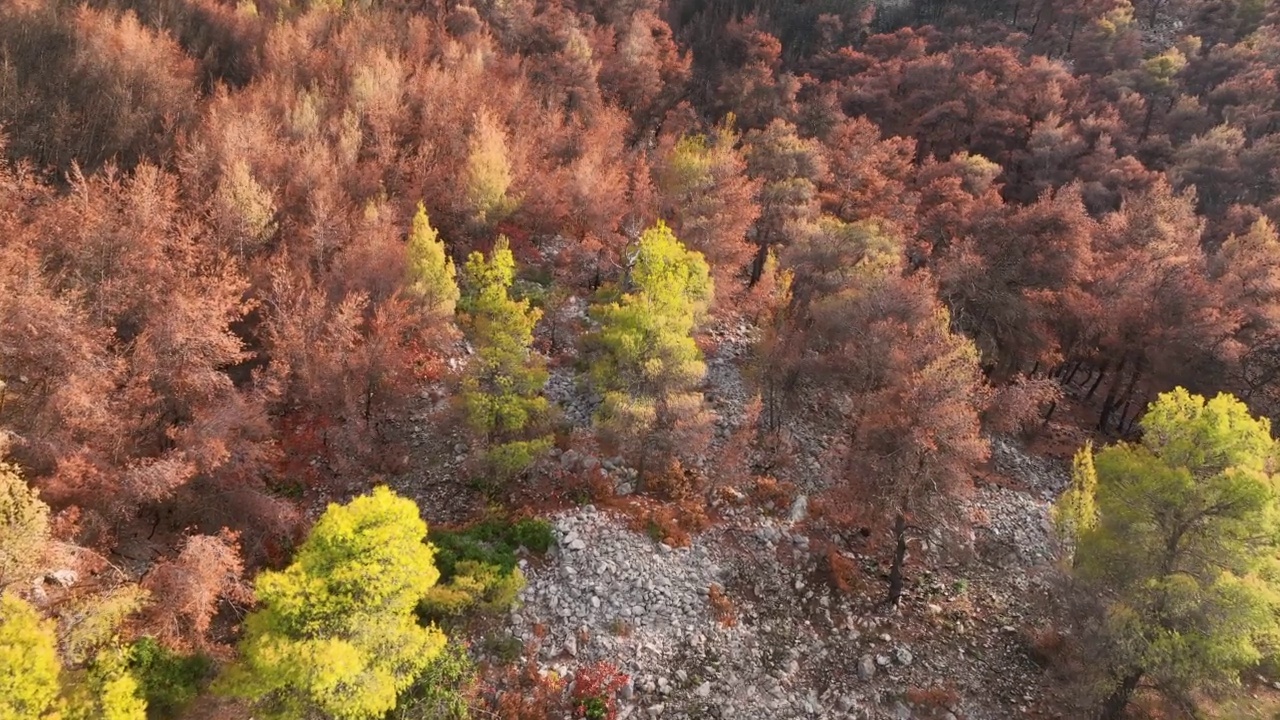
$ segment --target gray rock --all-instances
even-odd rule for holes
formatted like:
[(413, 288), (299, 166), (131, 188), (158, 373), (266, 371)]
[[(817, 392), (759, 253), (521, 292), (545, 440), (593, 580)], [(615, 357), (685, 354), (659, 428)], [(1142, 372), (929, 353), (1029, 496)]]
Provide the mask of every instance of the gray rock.
[(61, 569), (48, 574), (46, 578), (62, 587), (69, 587), (78, 581), (78, 575), (75, 570), (67, 569)]
[(709, 698), (711, 691), (711, 682), (703, 682), (695, 691), (695, 695), (701, 698)]
[(859, 658), (858, 665), (858, 677), (864, 681), (868, 681), (872, 679), (876, 672), (876, 663), (874, 658), (869, 654), (865, 654)]
[(575, 539), (569, 543), (569, 548), (574, 551), (580, 551), (584, 550), (586, 546), (584, 542), (580, 539)]
[(903, 666), (910, 666), (913, 660), (913, 657), (910, 651), (904, 647), (899, 647), (894, 654), (894, 658), (897, 663)]
[(807, 517), (808, 509), (808, 495), (800, 494), (794, 500), (790, 508), (788, 518), (789, 522), (793, 524), (802, 521)]

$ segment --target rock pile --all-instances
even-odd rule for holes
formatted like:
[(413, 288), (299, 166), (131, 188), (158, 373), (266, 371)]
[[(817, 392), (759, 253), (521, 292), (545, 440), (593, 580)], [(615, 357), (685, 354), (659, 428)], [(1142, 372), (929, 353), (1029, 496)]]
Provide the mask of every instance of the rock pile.
[[(882, 631), (883, 618), (854, 616), (847, 602), (812, 580), (817, 565), (806, 550), (808, 540), (775, 523), (756, 528), (722, 528), (694, 539), (690, 548), (670, 548), (630, 531), (615, 517), (589, 507), (559, 516), (555, 521), (559, 543), (548, 566), (527, 568), (528, 584), (510, 618), (511, 633), (526, 643), (540, 639), (540, 662), (566, 675), (580, 664), (608, 659), (632, 677), (622, 694), (622, 718), (822, 718), (826, 720), (885, 717), (877, 708), (893, 708), (875, 682), (898, 683), (918, 665), (915, 648)], [(730, 624), (713, 610), (708, 598), (712, 588), (733, 598)]]

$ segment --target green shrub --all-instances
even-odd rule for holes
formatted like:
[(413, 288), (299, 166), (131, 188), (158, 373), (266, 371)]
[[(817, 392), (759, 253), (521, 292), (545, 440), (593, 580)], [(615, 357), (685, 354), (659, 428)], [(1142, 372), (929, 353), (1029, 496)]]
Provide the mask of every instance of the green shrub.
[(163, 720), (179, 717), (185, 708), (198, 696), (201, 683), (210, 675), (213, 665), (208, 657), (201, 655), (184, 656), (173, 652), (160, 645), (151, 637), (142, 637), (132, 645), (130, 666), (147, 704), (147, 715), (154, 720)]
[(469, 707), (475, 694), (477, 673), (464, 645), (451, 641), (440, 655), (434, 658), (414, 684), (401, 698), (391, 716), (391, 720), (467, 720), (471, 717)]
[(468, 560), (499, 567), (504, 572), (510, 572), (517, 564), (516, 549), (522, 546), (539, 554), (547, 552), (554, 541), (551, 525), (547, 521), (539, 519), (526, 519), (512, 523), (501, 520), (491, 520), (480, 523), (462, 531), (449, 531), (431, 530), (428, 540), (437, 547), (436, 564), (441, 573), (442, 582), (447, 582), (454, 577), (457, 563)]
[(545, 520), (537, 519), (522, 519), (511, 526), (510, 536), (517, 544), (539, 554), (545, 554), (550, 548), (554, 542), (554, 536), (551, 524)]
[(473, 608), (485, 612), (502, 613), (514, 603), (519, 592), (526, 584), (525, 578), (518, 568), (504, 570), (496, 565), (469, 560), (457, 562), (454, 569), (455, 575), (445, 584), (436, 586), (430, 589), (420, 605), (420, 612), (429, 619), (440, 620), (458, 616)]
[(419, 606), (420, 615), (429, 620), (442, 621), (460, 616), (472, 610), (487, 612), (503, 612), (514, 603), (519, 592), (525, 585), (525, 579), (517, 566), (517, 549), (521, 547), (540, 554), (548, 551), (555, 539), (549, 522), (539, 519), (524, 519), (512, 523), (498, 518), (480, 523), (461, 531), (432, 530), (428, 539), (436, 548), (436, 562), (441, 574), (441, 581), (428, 592)]
[(537, 459), (548, 452), (552, 446), (553, 437), (549, 435), (531, 440), (513, 441), (492, 446), (486, 453), (485, 458), (493, 482), (496, 488), (500, 488), (531, 466)]
[(465, 590), (449, 586), (438, 585), (430, 588), (419, 604), (420, 614), (427, 618), (435, 620), (460, 616), (470, 608), (474, 602), (474, 596)]
[(510, 664), (519, 660), (524, 650), (524, 646), (520, 639), (508, 633), (497, 635), (489, 635), (483, 642), (483, 647), (486, 652), (496, 657), (503, 662)]

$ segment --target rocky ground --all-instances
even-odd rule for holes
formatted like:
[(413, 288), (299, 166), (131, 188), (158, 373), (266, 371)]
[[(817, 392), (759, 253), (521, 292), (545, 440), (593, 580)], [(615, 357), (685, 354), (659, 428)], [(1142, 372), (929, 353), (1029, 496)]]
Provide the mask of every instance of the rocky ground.
[[(806, 501), (826, 487), (826, 462), (839, 453), (830, 415), (838, 410), (817, 401), (786, 418), (787, 462), (754, 456), (749, 463), (794, 486), (799, 495), (791, 507), (759, 509), (741, 493), (725, 493), (712, 510), (716, 521), (686, 547), (670, 547), (633, 530), (631, 519), (590, 505), (564, 510), (553, 517), (559, 544), (544, 561), (524, 564), (528, 582), (504, 629), (535, 652), (540, 667), (570, 676), (581, 665), (600, 660), (613, 662), (631, 678), (620, 697), (623, 718), (717, 719), (806, 718), (970, 719), (1062, 716), (1040, 706), (1046, 677), (1030, 656), (1027, 637), (1041, 625), (1054, 554), (1047, 509), (1066, 482), (1069, 470), (1062, 462), (1033, 456), (1012, 440), (993, 438), (991, 465), (966, 505), (974, 527), (912, 540), (909, 583), (902, 604), (890, 613), (877, 604), (885, 592), (883, 556), (862, 538), (809, 536)], [(395, 484), (417, 498), (429, 523), (459, 523), (483, 510), (483, 496), (460, 492), (456, 479), (469, 460), (470, 448), (440, 388), (427, 388), (409, 420), (410, 471)], [(719, 320), (707, 331), (707, 398), (718, 417), (710, 458), (750, 421), (747, 369), (754, 334), (749, 324), (732, 318)], [(577, 378), (571, 357), (556, 356), (545, 391), (570, 426), (586, 429), (597, 400)], [(633, 491), (635, 474), (617, 458), (599, 458), (575, 448), (548, 459), (571, 475), (598, 468), (611, 477), (621, 495)], [(855, 569), (855, 580), (838, 589), (832, 569), (836, 562)], [(564, 308), (564, 325), (586, 322), (581, 301)], [(466, 363), (465, 347), (455, 362)]]
[[(862, 555), (851, 539), (832, 546), (806, 535), (804, 496), (774, 517), (740, 501), (715, 508), (720, 521), (683, 548), (669, 547), (631, 529), (627, 519), (588, 505), (554, 516), (559, 543), (547, 562), (526, 566), (528, 584), (507, 623), (511, 635), (538, 648), (538, 663), (565, 676), (584, 663), (610, 660), (631, 677), (621, 696), (622, 718), (966, 718), (1053, 717), (1038, 706), (1044, 677), (1028, 652), (1028, 634), (1040, 625), (1053, 555), (1047, 508), (1067, 479), (1064, 465), (1030, 455), (1012, 440), (994, 439), (991, 473), (969, 501), (973, 532), (925, 537), (912, 546), (914, 576), (901, 606), (890, 613), (875, 604), (884, 591), (879, 558)], [(745, 325), (728, 323), (711, 330), (716, 347), (708, 356), (708, 398), (718, 412), (717, 445), (743, 421), (748, 398), (741, 367), (750, 338)], [(803, 421), (790, 423), (798, 458), (785, 472), (804, 493), (822, 489), (822, 459), (829, 445), (818, 408)], [(849, 592), (836, 590), (828, 553), (836, 553), (861, 570), (863, 584)], [(586, 399), (570, 380), (553, 375), (553, 390), (575, 415), (586, 417)], [(568, 453), (560, 460), (572, 467), (602, 462), (624, 484), (628, 475), (614, 463)]]
[[(630, 530), (624, 520), (590, 506), (554, 518), (560, 542), (549, 563), (527, 568), (529, 583), (509, 621), (512, 635), (540, 646), (540, 662), (564, 675), (582, 662), (612, 661), (633, 678), (623, 695), (622, 717), (703, 718), (998, 718), (1026, 716), (1038, 695), (1039, 670), (1026, 655), (1022, 631), (1035, 621), (1030, 609), (1044, 586), (1034, 570), (1050, 557), (1041, 504), (1021, 499), (1012, 491), (989, 489), (974, 499), (988, 511), (991, 543), (981, 543), (970, 566), (920, 577), (898, 612), (877, 612), (872, 597), (841, 594), (824, 577), (822, 552), (797, 523), (763, 516), (744, 508), (684, 548), (671, 548)], [(709, 595), (722, 591), (733, 610), (714, 607)], [(849, 553), (856, 563), (869, 561)]]

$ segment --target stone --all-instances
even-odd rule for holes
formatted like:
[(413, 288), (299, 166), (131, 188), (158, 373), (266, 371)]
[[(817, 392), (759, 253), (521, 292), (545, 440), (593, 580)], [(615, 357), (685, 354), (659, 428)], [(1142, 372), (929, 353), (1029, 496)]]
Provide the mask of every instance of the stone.
[(580, 539), (575, 539), (569, 543), (569, 548), (574, 551), (580, 551), (584, 550), (586, 546), (584, 542)]
[(695, 696), (702, 698), (708, 698), (711, 693), (711, 683), (705, 681), (698, 686), (698, 687), (695, 691)]
[(865, 654), (859, 658), (858, 665), (858, 674), (860, 679), (864, 681), (868, 681), (872, 679), (876, 672), (876, 663), (874, 658), (869, 654)]
[(76, 571), (69, 569), (61, 569), (48, 574), (46, 578), (62, 587), (69, 587), (77, 582), (78, 578)]
[(905, 667), (911, 665), (913, 657), (910, 651), (904, 647), (899, 647), (894, 654), (894, 658), (897, 663)]
[(800, 493), (794, 500), (790, 508), (788, 516), (788, 521), (793, 524), (803, 521), (807, 517), (808, 509), (808, 496)]
[(571, 657), (577, 657), (578, 651), (576, 638), (570, 636), (566, 641), (563, 648), (565, 653), (566, 653)]
[(883, 667), (887, 667), (891, 661), (889, 656), (881, 654), (875, 657), (875, 662), (877, 666)]

